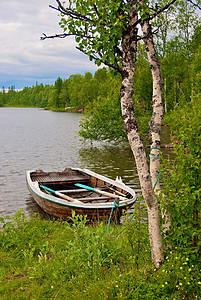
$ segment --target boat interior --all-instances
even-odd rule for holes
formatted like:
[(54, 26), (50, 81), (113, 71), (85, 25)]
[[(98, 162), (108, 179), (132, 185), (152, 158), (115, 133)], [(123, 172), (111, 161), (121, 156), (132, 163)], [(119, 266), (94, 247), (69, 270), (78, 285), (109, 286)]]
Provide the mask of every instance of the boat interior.
[(80, 183), (85, 185), (89, 187), (96, 188), (100, 191), (106, 192), (117, 195), (116, 203), (119, 199), (118, 196), (126, 197), (128, 199), (132, 198), (132, 195), (123, 189), (109, 183), (105, 181), (101, 180), (94, 176), (92, 176), (80, 171), (68, 168), (61, 172), (45, 172), (41, 170), (36, 171), (31, 173), (31, 180), (34, 182), (38, 182), (39, 186), (42, 191), (46, 193), (51, 194), (52, 193), (40, 186), (44, 186), (58, 192), (85, 203), (96, 203), (114, 202), (114, 197), (110, 197), (110, 196), (99, 193), (83, 188), (79, 188), (74, 184)]

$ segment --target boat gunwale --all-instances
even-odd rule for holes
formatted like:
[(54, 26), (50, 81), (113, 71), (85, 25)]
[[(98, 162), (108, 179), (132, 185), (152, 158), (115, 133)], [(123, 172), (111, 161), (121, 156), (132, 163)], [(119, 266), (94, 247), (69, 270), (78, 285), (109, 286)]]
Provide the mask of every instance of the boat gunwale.
[[(67, 202), (67, 201), (60, 198), (54, 197), (56, 196), (46, 194), (40, 190), (40, 188), (34, 185), (34, 183), (31, 179), (31, 173), (36, 172), (36, 170), (26, 171), (26, 176), (27, 184), (29, 188), (32, 192), (34, 194), (38, 197), (46, 201), (52, 202), (52, 203), (73, 209), (73, 208), (78, 209), (91, 209), (89, 210), (98, 209), (111, 209), (113, 208), (115, 199), (111, 202), (101, 203), (102, 202), (96, 203), (85, 203), (80, 201), (80, 203), (72, 202)], [(137, 197), (134, 190), (127, 186), (122, 183), (117, 182), (111, 179), (104, 176), (88, 170), (87, 169), (71, 168), (73, 170), (81, 172), (86, 174), (87, 175), (93, 176), (102, 181), (113, 184), (115, 186), (121, 189), (123, 189), (132, 195), (134, 197), (119, 202), (118, 207), (121, 209), (128, 207), (126, 206), (131, 206), (137, 199)]]

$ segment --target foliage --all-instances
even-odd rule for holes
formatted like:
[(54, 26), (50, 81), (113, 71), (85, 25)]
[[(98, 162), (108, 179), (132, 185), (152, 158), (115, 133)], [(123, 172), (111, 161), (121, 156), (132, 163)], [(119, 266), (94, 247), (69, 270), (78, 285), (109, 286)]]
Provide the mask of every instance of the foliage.
[(95, 103), (87, 107), (88, 114), (88, 118), (82, 120), (80, 124), (81, 130), (80, 128), (79, 134), (84, 140), (88, 139), (93, 140), (107, 140), (109, 141), (114, 140), (125, 139), (125, 134), (122, 121), (121, 114), (120, 105), (118, 97), (116, 99), (112, 98), (112, 102), (109, 97), (105, 98), (99, 97)]
[(194, 265), (192, 263), (187, 255), (181, 255), (179, 247), (173, 250), (168, 252), (162, 267), (159, 269), (147, 269), (145, 273), (141, 268), (136, 274), (131, 270), (123, 274), (116, 283), (116, 287), (113, 291), (116, 299), (164, 299), (162, 300), (171, 299), (200, 299), (200, 287), (201, 283), (200, 278), (200, 263)]
[(96, 64), (100, 66), (102, 62), (107, 65), (113, 66), (118, 70), (121, 59), (121, 41), (122, 31), (126, 26), (129, 13), (129, 3), (124, 3), (119, 0), (115, 1), (108, 0), (103, 2), (102, 0), (92, 1), (82, 1), (78, 0), (76, 1), (70, 1), (69, 3), (65, 3), (58, 2), (59, 6), (59, 11), (61, 14), (61, 18), (59, 23), (63, 31), (65, 36), (73, 35), (78, 44), (77, 48), (84, 53), (88, 55), (90, 60), (94, 59)]
[(111, 238), (106, 231), (107, 225), (103, 223), (86, 226), (86, 217), (72, 215), (71, 224), (60, 221), (42, 220), (36, 216), (32, 218), (26, 217), (23, 211), (18, 211), (13, 218), (0, 219), (4, 227), (0, 234), (0, 257), (1, 261), (0, 270), (0, 299), (6, 299), (92, 299), (199, 299), (200, 277), (199, 278), (200, 264), (193, 264), (190, 257), (181, 253), (181, 248), (174, 248), (166, 253), (166, 259), (161, 269), (153, 269), (150, 259), (150, 250), (148, 242), (147, 227), (144, 217), (143, 203), (138, 202), (132, 220), (129, 225), (125, 227), (128, 221), (128, 215), (124, 217), (124, 224), (116, 226), (112, 224), (110, 228), (112, 235), (118, 234), (121, 230), (126, 228), (117, 238)]
[(175, 157), (174, 162), (169, 163), (165, 161), (165, 174), (163, 175), (166, 188), (163, 192), (165, 195), (163, 201), (163, 207), (169, 215), (171, 222), (171, 226), (166, 235), (165, 243), (172, 247), (176, 246), (181, 248), (183, 253), (187, 254), (192, 261), (196, 261), (201, 254), (201, 242), (200, 238), (201, 234), (201, 203), (200, 199), (201, 185), (201, 158), (200, 154), (201, 142), (201, 125), (200, 121), (201, 117), (201, 105), (200, 98), (201, 94), (198, 93), (192, 102), (188, 103), (182, 108), (176, 108), (169, 118), (172, 132), (174, 136), (173, 142)]
[(135, 110), (137, 110), (137, 116), (140, 111), (142, 115), (152, 111), (152, 79), (151, 72), (148, 61), (147, 62), (145, 48), (144, 44), (138, 43), (138, 58), (135, 67), (134, 80), (134, 84), (133, 89), (134, 93), (133, 98)]
[[(192, 1), (182, 1), (176, 1), (175, 6), (172, 6), (162, 14), (158, 15), (153, 24), (156, 30), (155, 39), (155, 43), (158, 54), (160, 58), (163, 80), (164, 102), (166, 111), (171, 111), (178, 102), (182, 106), (186, 101), (190, 101), (192, 98), (192, 92), (193, 78), (195, 75), (195, 69), (192, 73), (192, 66), (201, 41), (200, 38), (200, 16), (196, 10), (196, 7)], [(156, 3), (161, 5), (166, 3), (166, 0), (161, 0)]]
[(105, 93), (101, 93), (101, 95), (97, 97), (96, 101), (89, 103), (85, 110), (86, 118), (81, 121), (79, 134), (84, 140), (88, 139), (93, 140), (108, 140), (108, 141), (120, 139), (124, 139), (126, 135), (125, 134), (121, 114), (121, 110), (119, 98), (120, 81), (118, 76), (113, 77), (111, 73), (107, 73), (105, 77), (107, 84), (105, 87), (105, 79), (102, 85), (102, 91), (105, 91)]
[[(119, 105), (117, 101), (118, 93), (120, 86), (120, 78), (105, 68), (101, 68), (96, 71), (93, 76), (89, 71), (83, 75), (79, 74), (72, 75), (67, 79), (58, 78), (53, 86), (40, 84), (30, 87), (25, 87), (22, 91), (17, 91), (13, 85), (6, 94), (4, 87), (0, 93), (0, 106), (24, 106), (41, 107), (50, 109), (65, 110), (74, 110), (87, 107), (92, 113), (92, 106), (96, 107), (95, 101), (99, 102), (98, 107), (102, 98), (103, 103), (111, 101), (112, 104), (116, 101), (118, 107), (115, 109), (118, 114)], [(172, 24), (172, 11), (168, 9), (167, 16), (167, 20), (157, 18), (158, 22), (162, 24), (159, 29), (159, 34), (155, 35), (155, 39), (160, 60), (162, 71), (164, 92), (163, 99), (168, 112), (172, 110), (177, 103), (182, 106), (193, 98), (196, 89), (199, 84), (201, 68), (200, 64), (201, 58), (200, 46), (201, 40), (201, 27), (193, 20), (193, 28), (189, 29), (189, 33), (188, 44), (185, 37), (185, 33), (187, 29), (183, 24), (178, 35)], [(152, 82), (148, 62), (146, 58), (144, 46), (139, 41), (138, 46), (138, 54), (135, 71), (133, 100), (135, 105), (136, 113), (139, 120), (151, 110), (152, 88)], [(175, 27), (178, 27), (178, 22), (181, 18), (178, 17), (174, 22)], [(190, 17), (194, 20), (196, 15), (193, 13)], [(118, 129), (116, 133), (122, 135)], [(115, 119), (120, 118), (116, 114)], [(168, 26), (163, 28), (164, 23)], [(88, 137), (91, 138), (91, 133)]]
[[(120, 96), (120, 87), (121, 83), (120, 76), (107, 71), (104, 76), (98, 79), (99, 85), (101, 88), (98, 96), (95, 101), (90, 102), (85, 108), (85, 119), (81, 120), (79, 134), (84, 140), (88, 139), (92, 140), (121, 141), (127, 139), (121, 115)], [(148, 122), (151, 117), (152, 80), (148, 63), (144, 58), (145, 52), (143, 46), (136, 66), (134, 85), (134, 93), (133, 100), (135, 104), (136, 119), (139, 125), (139, 131), (142, 136), (148, 132)], [(97, 79), (97, 75), (102, 73), (107, 68), (104, 68), (95, 72), (94, 79)], [(144, 78), (146, 73), (146, 79)]]

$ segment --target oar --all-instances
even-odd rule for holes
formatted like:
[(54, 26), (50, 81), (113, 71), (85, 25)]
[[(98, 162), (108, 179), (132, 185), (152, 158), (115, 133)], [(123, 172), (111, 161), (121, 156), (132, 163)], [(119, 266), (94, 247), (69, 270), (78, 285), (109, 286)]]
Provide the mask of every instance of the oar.
[(39, 186), (46, 190), (60, 197), (72, 202), (76, 202), (80, 203), (80, 201), (76, 199), (70, 197), (59, 192), (53, 190), (49, 188), (42, 185)]
[(103, 195), (115, 198), (119, 198), (121, 200), (128, 200), (126, 199), (128, 198), (124, 197), (114, 194), (100, 190), (96, 188), (91, 188), (93, 187), (88, 186), (78, 183), (75, 184), (75, 185), (84, 189), (87, 189)]

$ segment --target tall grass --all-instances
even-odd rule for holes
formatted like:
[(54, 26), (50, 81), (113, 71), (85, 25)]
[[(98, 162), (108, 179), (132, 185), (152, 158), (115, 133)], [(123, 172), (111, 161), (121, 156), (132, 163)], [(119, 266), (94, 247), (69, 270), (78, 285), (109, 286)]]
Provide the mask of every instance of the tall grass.
[[(191, 262), (187, 258), (179, 256), (178, 250), (174, 249), (159, 271), (152, 268), (146, 223), (141, 221), (138, 212), (138, 218), (134, 218), (120, 235), (115, 238), (109, 236), (106, 229), (107, 225), (103, 223), (86, 226), (85, 218), (78, 216), (72, 216), (72, 224), (60, 221), (42, 220), (36, 216), (30, 219), (26, 217), (23, 211), (19, 211), (12, 219), (1, 219), (4, 228), (0, 233), (0, 299), (6, 300), (27, 299), (153, 299), (199, 299), (198, 289), (200, 285), (199, 280), (198, 266), (191, 266)], [(111, 225), (110, 230), (113, 235), (118, 234), (125, 225)]]

